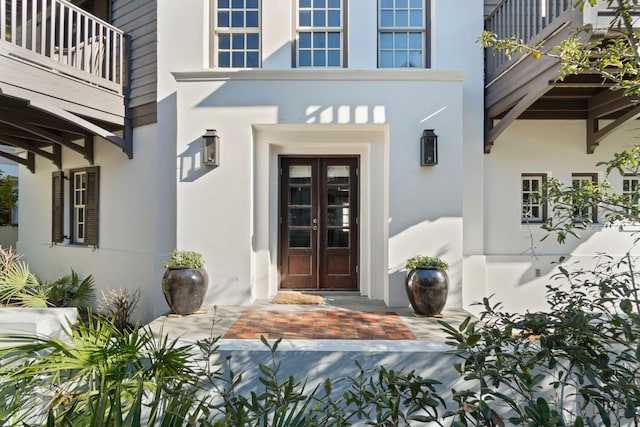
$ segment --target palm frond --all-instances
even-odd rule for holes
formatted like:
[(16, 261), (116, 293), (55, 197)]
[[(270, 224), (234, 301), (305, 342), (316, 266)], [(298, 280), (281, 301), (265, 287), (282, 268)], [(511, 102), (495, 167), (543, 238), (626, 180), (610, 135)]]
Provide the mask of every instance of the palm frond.
[(30, 272), (27, 264), (21, 261), (17, 261), (4, 269), (0, 270), (0, 302), (9, 303), (26, 289), (39, 287), (40, 283), (34, 274)]

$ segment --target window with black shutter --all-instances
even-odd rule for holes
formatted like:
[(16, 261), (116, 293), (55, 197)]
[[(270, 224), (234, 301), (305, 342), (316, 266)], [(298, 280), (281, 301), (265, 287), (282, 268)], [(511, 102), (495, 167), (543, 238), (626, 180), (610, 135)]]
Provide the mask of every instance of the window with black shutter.
[(90, 246), (98, 246), (99, 214), (99, 167), (90, 167), (86, 169), (87, 188), (85, 208), (85, 229), (84, 244)]
[(99, 187), (99, 168), (94, 166), (80, 169), (74, 169), (70, 171), (71, 193), (71, 210), (70, 215), (71, 221), (71, 243), (92, 246), (97, 246), (98, 240), (98, 209)]
[[(85, 168), (73, 169), (69, 171), (69, 194), (68, 198), (69, 204), (69, 239), (72, 244), (98, 247), (99, 215), (99, 167), (93, 166)], [(52, 181), (52, 219), (52, 243), (62, 243), (64, 239), (64, 206), (65, 202), (64, 189), (64, 175), (62, 171), (53, 172)]]
[(64, 205), (64, 173), (61, 171), (56, 171), (52, 173), (52, 243), (63, 243), (64, 237), (64, 215), (63, 211)]

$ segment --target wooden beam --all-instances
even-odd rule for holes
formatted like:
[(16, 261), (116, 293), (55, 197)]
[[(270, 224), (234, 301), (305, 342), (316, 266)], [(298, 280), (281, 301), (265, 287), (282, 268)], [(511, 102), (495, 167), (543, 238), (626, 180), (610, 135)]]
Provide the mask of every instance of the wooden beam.
[(555, 112), (576, 111), (584, 111), (587, 106), (587, 102), (583, 99), (570, 99), (570, 98), (550, 100), (545, 97), (545, 98), (535, 102), (529, 110), (532, 111), (548, 111), (551, 113)]
[(59, 170), (62, 169), (62, 146), (58, 144), (53, 144), (52, 147), (52, 153), (53, 157), (52, 162), (56, 165)]
[(624, 124), (639, 117), (640, 117), (640, 106), (637, 106), (607, 125), (603, 129), (598, 129), (598, 125), (596, 119), (587, 120), (587, 143), (586, 149), (588, 154), (593, 154), (600, 141), (616, 130)]
[(27, 157), (26, 159), (10, 153), (5, 152), (0, 150), (0, 156), (13, 161), (17, 163), (21, 164), (27, 167), (27, 168), (31, 173), (35, 173), (35, 155), (31, 152), (27, 150)]
[(31, 101), (30, 103), (32, 107), (49, 113), (53, 115), (66, 120), (78, 126), (95, 135), (102, 137), (120, 148), (130, 159), (133, 158), (133, 153), (131, 141), (126, 141), (113, 133), (91, 122), (65, 110), (49, 105), (35, 101)]
[(18, 129), (14, 127), (0, 124), (0, 133), (10, 136), (18, 138), (28, 139), (33, 142), (39, 142), (42, 146), (46, 146), (50, 145), (50, 142), (46, 142), (38, 138), (34, 135), (28, 132)]
[(53, 162), (57, 165), (56, 162), (56, 157), (55, 153), (50, 153), (46, 151), (40, 149), (22, 140), (17, 139), (4, 135), (0, 135), (0, 142), (4, 143), (4, 144), (18, 147), (24, 149), (37, 155), (39, 155)]
[(589, 118), (600, 118), (627, 108), (633, 107), (638, 101), (638, 96), (624, 96), (623, 91), (617, 91), (607, 90), (593, 96), (588, 103)]
[(501, 114), (512, 106), (527, 93), (532, 82), (537, 82), (544, 75), (545, 85), (553, 84), (559, 73), (559, 61), (552, 58), (543, 57), (542, 59), (528, 61), (519, 65), (519, 67), (512, 70), (502, 78), (494, 83), (485, 86), (485, 107), (490, 113), (491, 118)]
[(85, 156), (86, 157), (85, 148), (67, 139), (48, 131), (27, 123), (21, 122), (16, 123), (5, 119), (6, 118), (0, 118), (0, 122), (13, 127), (23, 130), (46, 140), (52, 143), (65, 146)]
[(558, 81), (554, 82), (554, 86), (560, 88), (602, 88), (600, 87), (608, 88), (613, 87), (615, 83), (607, 82), (572, 82)]
[(587, 120), (587, 115), (586, 111), (556, 111), (550, 110), (546, 111), (529, 109), (520, 115), (519, 119), (526, 120)]
[(587, 142), (587, 154), (594, 154), (595, 148), (599, 145), (599, 141), (594, 140), (594, 135), (598, 132), (599, 128), (599, 121), (595, 118), (591, 118), (586, 120)]
[(548, 84), (549, 78), (547, 72), (536, 79), (528, 88), (528, 94), (523, 97), (519, 101), (495, 126), (491, 126), (491, 117), (488, 118), (485, 139), (485, 153), (489, 153), (495, 141), (504, 130), (545, 93), (552, 89), (552, 86)]
[(90, 165), (94, 166), (94, 136), (90, 134), (85, 134), (84, 139), (84, 158), (88, 161)]

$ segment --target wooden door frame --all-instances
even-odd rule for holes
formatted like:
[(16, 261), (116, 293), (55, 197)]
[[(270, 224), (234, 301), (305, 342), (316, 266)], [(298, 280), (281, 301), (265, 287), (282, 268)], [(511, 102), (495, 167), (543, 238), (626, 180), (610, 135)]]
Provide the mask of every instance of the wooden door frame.
[[(354, 257), (356, 266), (355, 277), (355, 285), (354, 289), (323, 288), (318, 283), (317, 287), (307, 290), (320, 291), (331, 291), (360, 292), (360, 208), (361, 203), (360, 198), (360, 163), (361, 157), (359, 154), (351, 155), (305, 155), (288, 154), (284, 155), (278, 155), (278, 204), (278, 218), (283, 218), (284, 213), (283, 210), (284, 204), (282, 197), (287, 195), (283, 195), (283, 160), (290, 159), (308, 159), (316, 161), (319, 166), (323, 160), (338, 159), (342, 159), (350, 161), (354, 161), (356, 169), (354, 173), (355, 179), (355, 183), (351, 182), (349, 185), (353, 192), (353, 202), (354, 218), (353, 222), (350, 226), (351, 235), (350, 236), (351, 244), (355, 244)], [(283, 239), (288, 238), (285, 232), (287, 228), (279, 219), (278, 222), (277, 262), (278, 268), (278, 278), (277, 289), (283, 289), (281, 285), (283, 280)], [(317, 248), (314, 251), (316, 259), (316, 281), (317, 283), (322, 268), (319, 249), (322, 240), (326, 242), (326, 236), (317, 236), (316, 243)], [(320, 187), (326, 189), (326, 183), (321, 183)], [(320, 204), (318, 200), (317, 209), (320, 210)], [(317, 171), (317, 175), (320, 175), (320, 171)]]

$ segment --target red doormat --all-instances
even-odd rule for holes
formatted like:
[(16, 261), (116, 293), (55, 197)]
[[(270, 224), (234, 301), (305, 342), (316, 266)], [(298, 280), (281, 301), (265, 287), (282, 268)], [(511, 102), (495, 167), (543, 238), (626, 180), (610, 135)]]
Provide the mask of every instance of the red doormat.
[(367, 312), (332, 310), (302, 311), (268, 311), (246, 310), (225, 334), (223, 338), (238, 339), (259, 339), (262, 335), (269, 339), (335, 339), (358, 340), (412, 340), (416, 339), (415, 335), (409, 331), (399, 316), (393, 312)]

